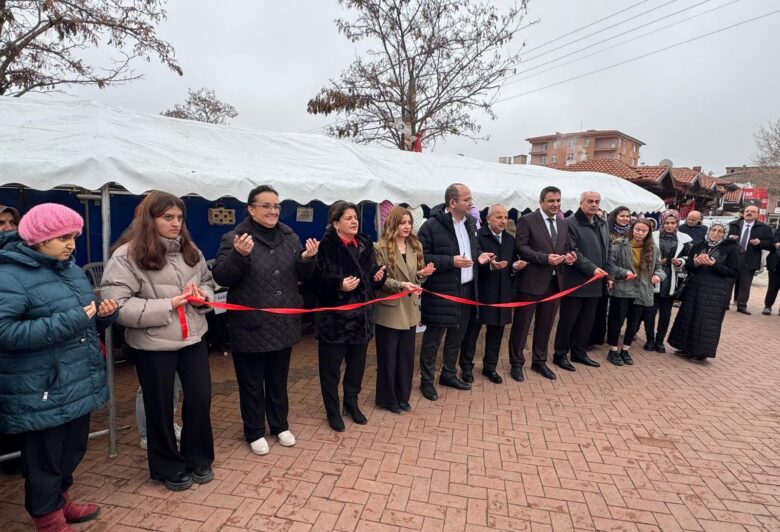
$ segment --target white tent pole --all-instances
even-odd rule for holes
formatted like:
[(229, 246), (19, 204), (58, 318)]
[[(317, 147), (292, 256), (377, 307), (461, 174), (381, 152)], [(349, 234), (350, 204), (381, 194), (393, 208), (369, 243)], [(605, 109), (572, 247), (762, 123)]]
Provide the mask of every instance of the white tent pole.
[[(109, 325), (105, 332), (106, 361), (107, 377), (107, 384), (109, 391), (108, 414), (109, 456), (111, 459), (117, 457), (117, 427), (116, 404), (112, 329)], [(103, 258), (104, 267), (108, 260), (110, 252), (111, 242), (111, 207), (110, 202), (111, 198), (110, 183), (106, 183), (101, 189), (101, 210), (102, 228)]]

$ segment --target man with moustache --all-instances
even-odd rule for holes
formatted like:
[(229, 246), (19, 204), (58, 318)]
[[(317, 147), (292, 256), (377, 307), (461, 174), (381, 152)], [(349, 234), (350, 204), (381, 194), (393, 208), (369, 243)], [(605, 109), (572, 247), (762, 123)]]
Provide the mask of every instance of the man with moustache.
[(730, 223), (728, 238), (738, 241), (738, 251), (737, 258), (738, 270), (736, 299), (737, 303), (737, 312), (748, 315), (752, 314), (747, 309), (747, 305), (754, 275), (761, 268), (762, 250), (774, 250), (772, 230), (768, 225), (758, 220), (759, 208), (753, 205), (748, 205), (744, 210), (743, 220)]
[[(474, 223), (469, 213), (473, 205), (470, 188), (460, 183), (455, 183), (447, 187), (445, 194), (445, 203), (432, 208), (430, 216), (421, 226), (418, 237), (422, 244), (426, 262), (433, 262), (436, 270), (426, 281), (426, 290), (473, 300), (477, 297), (475, 282), (478, 278), (478, 264), (488, 263), (493, 256), (489, 253), (479, 254)], [(461, 343), (469, 323), (472, 310), (471, 306), (450, 301), (423, 292), (421, 299), (421, 318), (426, 327), (421, 343), (420, 356), (421, 392), (426, 399), (434, 401), (439, 398), (433, 383), (436, 357), (442, 337), (446, 334), (439, 384), (461, 390), (471, 390), (471, 383), (465, 382), (457, 377), (456, 364)]]
[[(561, 190), (549, 185), (540, 192), (540, 209), (521, 217), (517, 225), (516, 247), (519, 257), (529, 263), (517, 283), (518, 299), (522, 301), (538, 301), (559, 292), (562, 286), (563, 264), (574, 264), (577, 254), (568, 248), (568, 223), (557, 218), (561, 202)], [(558, 299), (551, 301), (520, 307), (515, 310), (509, 342), (509, 352), (512, 378), (517, 381), (524, 381), (523, 367), (525, 360), (523, 352), (532, 320), (534, 320), (534, 331), (531, 369), (549, 380), (557, 379), (555, 373), (546, 366), (549, 339), (559, 303)]]
[[(490, 207), (487, 214), (487, 225), (483, 225), (477, 232), (477, 244), (480, 252), (487, 252), (493, 255), (490, 261), (479, 266), (478, 293), (480, 302), (489, 304), (510, 302), (514, 300), (512, 285), (513, 279), (528, 263), (517, 259), (514, 237), (506, 229), (508, 218), (508, 208), (498, 203)], [(496, 371), (500, 348), (505, 326), (512, 322), (511, 308), (480, 307), (478, 318), (473, 316), (460, 348), (460, 365), (464, 382), (473, 382), (473, 370), (476, 345), (482, 326), (486, 325), (485, 349), (482, 367), (482, 374), (495, 384), (503, 383), (503, 378)]]
[[(563, 290), (583, 284), (596, 274), (605, 274), (609, 252), (610, 238), (606, 224), (598, 215), (601, 197), (598, 192), (589, 191), (581, 193), (579, 209), (567, 219), (568, 225), (569, 247), (576, 251), (576, 259), (573, 264), (564, 266), (563, 283)], [(585, 349), (588, 343), (600, 297), (607, 294), (607, 278), (602, 278), (578, 289), (562, 299), (559, 320), (555, 338), (554, 364), (568, 371), (575, 371), (572, 361), (592, 367), (600, 367), (599, 363), (589, 358)], [(568, 354), (571, 349), (571, 362), (568, 358)]]

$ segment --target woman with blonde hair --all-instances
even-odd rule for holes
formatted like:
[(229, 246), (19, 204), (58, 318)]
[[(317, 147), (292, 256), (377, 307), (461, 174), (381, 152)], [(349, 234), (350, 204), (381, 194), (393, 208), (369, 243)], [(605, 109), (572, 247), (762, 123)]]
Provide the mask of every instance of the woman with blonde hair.
[(411, 212), (404, 207), (394, 206), (385, 220), (382, 236), (375, 245), (377, 264), (386, 267), (387, 278), (379, 296), (383, 297), (405, 291), (414, 291), (406, 297), (377, 303), (376, 311), (376, 333), (377, 367), (376, 404), (396, 414), (412, 409), (409, 403), (413, 376), (414, 363), (415, 329), (420, 320), (419, 299), (420, 286), (435, 269), (432, 263), (424, 264), (422, 245), (413, 231), (413, 220)]

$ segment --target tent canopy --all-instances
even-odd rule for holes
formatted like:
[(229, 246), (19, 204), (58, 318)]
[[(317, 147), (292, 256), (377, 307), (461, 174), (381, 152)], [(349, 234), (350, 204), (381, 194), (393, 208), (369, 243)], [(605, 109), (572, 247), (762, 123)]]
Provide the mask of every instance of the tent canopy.
[(538, 206), (538, 191), (551, 184), (562, 189), (563, 210), (576, 210), (581, 192), (594, 189), (602, 194), (602, 206), (608, 211), (621, 204), (639, 212), (654, 212), (663, 209), (663, 200), (637, 186), (614, 176), (592, 172), (572, 173), (537, 166), (497, 164), (455, 155), (428, 153), (413, 153), (378, 147), (357, 145), (320, 135), (271, 132), (176, 119), (86, 101), (33, 97), (18, 98), (0, 97), (0, 184), (16, 183), (41, 191), (68, 184), (95, 191), (108, 182), (116, 182), (135, 194), (158, 188), (180, 196), (195, 194), (211, 200), (230, 195), (243, 200), (251, 189), (260, 184), (274, 185), (282, 198), (305, 204), (315, 199), (328, 204), (340, 199), (358, 202), (365, 200), (432, 206), (443, 202), (444, 189), (452, 182), (462, 182), (470, 187), (476, 204), (481, 208), (500, 202), (521, 211)]

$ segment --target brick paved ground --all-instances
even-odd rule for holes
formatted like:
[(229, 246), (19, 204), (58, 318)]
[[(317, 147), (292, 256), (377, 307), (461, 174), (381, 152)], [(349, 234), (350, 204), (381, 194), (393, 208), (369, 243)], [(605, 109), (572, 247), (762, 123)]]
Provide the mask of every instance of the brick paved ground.
[[(310, 337), (296, 347), (290, 381), (291, 426), (299, 441), (295, 448), (283, 448), (271, 437), (271, 453), (264, 457), (254, 456), (242, 440), (236, 388), (230, 358), (212, 355), (214, 390), (212, 417), (216, 440), (216, 481), (175, 494), (148, 479), (145, 452), (140, 449), (134, 427), (121, 433), (119, 458), (106, 458), (106, 439), (93, 440), (75, 478), (74, 497), (99, 502), (104, 509), (99, 521), (76, 527), (83, 530), (397, 530), (402, 529), (449, 530), (780, 530), (780, 380), (776, 366), (780, 350), (780, 316), (758, 316), (762, 288), (755, 291), (751, 306), (753, 317), (728, 312), (718, 359), (696, 364), (674, 356), (634, 351), (636, 366), (620, 368), (606, 365), (596, 370), (579, 366), (576, 373), (558, 372), (559, 379), (552, 383), (531, 372), (524, 383), (492, 384), (478, 375), (471, 393), (439, 387), (440, 401), (426, 402), (414, 388), (412, 413), (398, 416), (373, 408), (375, 369), (371, 353), (361, 400), (370, 419), (366, 427), (347, 422), (347, 431), (337, 435), (326, 426), (319, 390), (314, 342)], [(30, 529), (20, 480), (0, 476), (0, 526), (4, 532)], [(120, 425), (133, 425), (133, 398), (136, 382), (132, 366), (117, 368)], [(499, 370), (508, 377), (505, 348)], [(594, 357), (604, 362), (603, 348)]]

